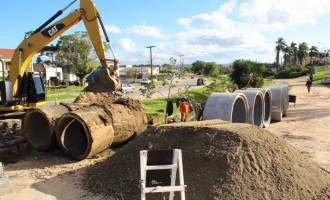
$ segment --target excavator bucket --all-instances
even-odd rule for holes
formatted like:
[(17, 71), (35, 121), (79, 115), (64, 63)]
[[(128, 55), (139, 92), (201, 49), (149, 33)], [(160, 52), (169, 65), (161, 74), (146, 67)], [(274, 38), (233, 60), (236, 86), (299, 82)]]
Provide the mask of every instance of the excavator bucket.
[(104, 68), (102, 68), (94, 77), (92, 82), (83, 90), (86, 92), (107, 92), (120, 91), (121, 89), (121, 83), (117, 76), (114, 72), (110, 72), (110, 69)]

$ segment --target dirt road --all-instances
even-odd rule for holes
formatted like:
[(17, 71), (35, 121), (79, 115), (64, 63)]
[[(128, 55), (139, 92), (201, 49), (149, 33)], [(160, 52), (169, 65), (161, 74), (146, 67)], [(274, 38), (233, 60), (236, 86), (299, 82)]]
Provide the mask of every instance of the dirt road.
[[(78, 162), (73, 161), (53, 152), (41, 154), (33, 157), (33, 159), (22, 160), (17, 163), (5, 165), (5, 174), (10, 177), (10, 184), (9, 191), (4, 195), (0, 197), (3, 200), (40, 199), (49, 200), (56, 199), (67, 200), (88, 199), (95, 200), (104, 198), (87, 193), (80, 188), (81, 175), (87, 167), (101, 161), (106, 158), (86, 159), (82, 161)], [(297, 78), (299, 79), (286, 80), (292, 86), (289, 93), (297, 96), (296, 106), (290, 103), (287, 116), (282, 122), (275, 123), (271, 123), (268, 129), (286, 140), (302, 153), (307, 155), (324, 169), (330, 172), (330, 136), (329, 132), (330, 110), (330, 91), (329, 87), (318, 85), (313, 86), (309, 95), (305, 85), (306, 78)]]
[(289, 93), (296, 96), (296, 106), (292, 103), (290, 103), (287, 117), (283, 118), (282, 122), (271, 124), (268, 129), (274, 133), (282, 137), (304, 154), (306, 154), (313, 160), (317, 162), (320, 166), (330, 172), (330, 136), (329, 132), (330, 124), (330, 90), (329, 86), (314, 84), (311, 89), (311, 93), (308, 93), (305, 84), (307, 77), (302, 78), (286, 80), (292, 87), (289, 89)]

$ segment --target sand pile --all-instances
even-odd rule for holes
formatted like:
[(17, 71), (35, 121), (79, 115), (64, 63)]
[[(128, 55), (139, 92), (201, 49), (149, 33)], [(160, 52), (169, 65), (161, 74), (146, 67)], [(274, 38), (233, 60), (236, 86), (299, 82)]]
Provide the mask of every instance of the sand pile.
[[(139, 151), (151, 149), (182, 149), (184, 177), (187, 186), (186, 199), (192, 200), (211, 199), (318, 199), (325, 198), (328, 190), (324, 189), (330, 182), (330, 174), (322, 169), (298, 152), (290, 145), (265, 129), (254, 127), (248, 124), (232, 124), (216, 120), (210, 121), (180, 123), (150, 128), (122, 148), (113, 156), (104, 162), (88, 169), (83, 178), (83, 187), (90, 192), (97, 194), (101, 194), (110, 199), (140, 199), (140, 190), (139, 186), (140, 174)], [(159, 193), (151, 196), (147, 194), (147, 199), (163, 199)], [(180, 199), (178, 194), (175, 199)]]

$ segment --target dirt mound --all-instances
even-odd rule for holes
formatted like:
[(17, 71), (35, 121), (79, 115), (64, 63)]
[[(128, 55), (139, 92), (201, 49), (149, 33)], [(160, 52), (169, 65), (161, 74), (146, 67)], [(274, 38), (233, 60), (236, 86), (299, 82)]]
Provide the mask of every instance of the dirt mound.
[[(299, 153), (290, 145), (265, 129), (258, 128), (247, 124), (232, 124), (216, 120), (210, 121), (180, 123), (150, 128), (137, 138), (126, 145), (113, 156), (104, 162), (88, 169), (82, 181), (84, 188), (92, 193), (104, 195), (108, 198), (118, 199), (140, 199), (140, 190), (139, 186), (140, 174), (139, 151), (153, 149), (182, 149), (184, 177), (187, 186), (186, 199), (194, 200), (209, 199), (311, 199), (324, 196), (324, 189), (330, 181), (330, 175)], [(154, 194), (151, 196), (147, 194), (147, 199), (162, 199), (161, 194)]]
[(108, 93), (104, 92), (81, 92), (78, 97), (73, 101), (76, 103), (96, 103), (107, 104), (111, 104), (115, 101), (114, 99), (109, 97)]

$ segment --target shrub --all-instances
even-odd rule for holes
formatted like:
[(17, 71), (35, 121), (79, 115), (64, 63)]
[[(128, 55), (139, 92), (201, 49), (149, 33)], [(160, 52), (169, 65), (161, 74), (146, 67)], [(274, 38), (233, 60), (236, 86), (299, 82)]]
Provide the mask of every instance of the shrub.
[(263, 77), (267, 77), (274, 76), (275, 75), (275, 71), (274, 73), (271, 69), (267, 69), (263, 74)]
[(295, 78), (303, 76), (310, 74), (310, 70), (309, 69), (305, 69), (301, 71), (299, 70), (301, 69), (297, 68), (296, 71), (292, 70), (285, 70), (278, 72), (275, 76), (275, 78)]

